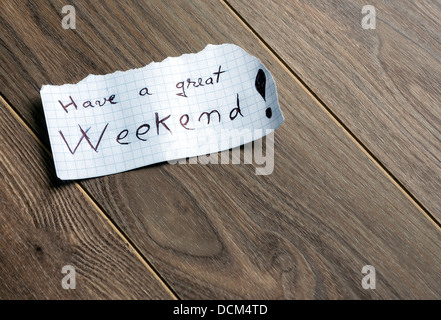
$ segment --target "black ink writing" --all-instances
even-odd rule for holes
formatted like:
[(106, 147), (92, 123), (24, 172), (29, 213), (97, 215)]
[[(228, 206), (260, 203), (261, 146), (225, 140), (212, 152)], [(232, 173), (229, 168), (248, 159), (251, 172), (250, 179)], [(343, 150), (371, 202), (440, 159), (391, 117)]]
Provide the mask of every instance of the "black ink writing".
[(221, 67), (220, 65), (218, 71), (213, 74), (217, 76), (216, 81), (217, 84), (219, 82), (220, 74), (227, 72), (225, 71), (221, 71)]
[[(193, 121), (189, 114), (182, 114), (179, 118), (180, 125), (186, 130), (196, 130), (198, 123), (203, 126), (211, 125), (215, 122), (220, 123), (223, 118), (221, 112), (216, 109), (211, 109), (213, 110), (203, 112), (195, 116)], [(59, 132), (70, 153), (74, 155), (84, 139), (92, 149), (97, 152), (103, 137), (109, 124), (107, 123), (97, 141), (96, 145), (93, 145), (88, 135), (89, 127), (85, 132), (79, 124), (78, 126), (81, 133), (81, 137), (73, 149), (69, 144), (61, 130)], [(161, 127), (171, 134), (173, 134), (168, 124), (172, 123), (171, 114), (164, 117), (160, 117), (158, 112), (155, 112), (155, 118), (156, 134), (160, 135)], [(138, 140), (143, 142), (148, 141), (147, 135), (151, 130), (151, 125), (145, 122), (136, 128), (135, 135)], [(236, 106), (223, 116), (233, 121), (238, 117), (244, 117), (240, 104), (240, 98), (238, 93), (236, 96)], [(128, 145), (132, 143), (129, 137), (130, 133), (129, 129), (121, 130), (116, 137), (116, 142), (120, 145)], [(271, 117), (271, 111), (266, 110), (267, 117)]]
[(189, 78), (185, 81), (181, 81), (176, 84), (176, 88), (181, 90), (182, 92), (177, 93), (176, 95), (183, 97), (188, 97), (187, 94), (187, 90), (190, 88), (197, 88), (202, 87), (208, 85), (214, 85), (215, 83), (219, 83), (220, 79), (220, 75), (226, 72), (225, 70), (222, 70), (222, 66), (219, 66), (218, 71), (213, 73), (216, 77), (216, 81), (214, 81), (213, 77), (209, 77), (205, 79), (204, 79), (200, 77), (196, 80), (191, 80), (193, 79)]
[[(144, 124), (139, 127), (138, 128), (136, 132), (136, 136), (139, 140), (143, 141), (147, 141), (147, 139), (144, 139), (140, 137), (148, 133), (150, 129), (150, 125), (148, 124)], [(141, 129), (145, 129), (144, 130), (142, 133)]]
[(269, 107), (268, 107), (265, 112), (267, 118), (270, 119), (272, 116), (272, 109)]
[[(84, 137), (83, 133), (75, 148), (72, 150), (65, 137), (61, 130), (59, 130), (59, 132), (63, 140), (67, 146), (71, 154), (74, 155), (80, 144), (84, 138)], [(86, 135), (90, 129), (89, 127), (86, 131)]]
[(261, 69), (259, 69), (258, 73), (257, 73), (255, 81), (255, 85), (256, 89), (265, 101), (266, 101), (266, 93), (265, 95), (266, 87), (266, 76), (263, 70)]
[(100, 100), (96, 100), (95, 103), (97, 105), (101, 107), (103, 107), (108, 101), (111, 104), (117, 104), (117, 102), (112, 101), (115, 99), (115, 95), (111, 95), (111, 96), (108, 97), (110, 98), (103, 98), (103, 102), (101, 104)]
[(180, 124), (187, 130), (196, 130), (193, 128), (187, 128), (187, 125), (190, 119), (188, 114), (185, 114), (180, 117)]
[(157, 130), (157, 134), (159, 135), (159, 129), (160, 129), (159, 125), (161, 124), (167, 130), (171, 133), (173, 132), (169, 129), (169, 128), (165, 122), (166, 120), (170, 118), (171, 115), (169, 115), (165, 117), (160, 120), (159, 121), (159, 117), (158, 113), (155, 113), (155, 117)]
[(147, 95), (151, 96), (152, 94), (150, 93), (148, 88), (146, 88), (148, 87), (144, 88), (139, 91), (139, 95), (141, 96), (145, 96)]
[(211, 116), (213, 113), (217, 113), (219, 122), (221, 121), (221, 117), (220, 113), (216, 110), (212, 110), (210, 113), (206, 112), (203, 112), (200, 116), (198, 120), (200, 123), (202, 118), (205, 114), (207, 117), (207, 122), (208, 126), (210, 124)]
[(90, 140), (86, 133), (81, 127), (82, 126), (78, 125), (80, 129), (80, 130), (84, 136), (86, 140), (92, 149), (96, 152), (98, 152), (98, 148), (104, 134), (109, 124), (110, 123), (108, 123), (103, 130), (100, 136), (96, 145), (97, 146), (93, 146), (93, 145)]
[(76, 104), (71, 96), (69, 96), (69, 98), (71, 101), (72, 102), (66, 105), (65, 105), (60, 101), (62, 100), (58, 100), (58, 101), (63, 108), (66, 113), (68, 113), (68, 112), (67, 108), (72, 105), (73, 105), (75, 109), (77, 109), (77, 105)]
[(234, 120), (239, 114), (243, 117), (244, 117), (241, 111), (240, 106), (239, 98), (239, 94), (237, 94), (237, 107), (232, 110), (231, 111), (229, 117), (230, 115), (230, 120)]
[[(83, 108), (95, 107), (96, 106), (102, 107), (107, 104), (115, 104), (119, 103), (113, 100), (117, 97), (113, 94), (107, 98), (103, 98), (101, 102), (101, 100), (95, 100), (93, 104), (91, 99), (83, 102), (82, 104)], [(65, 105), (61, 100), (58, 100), (58, 101), (66, 113), (68, 113), (68, 108), (69, 106), (73, 106), (77, 111), (78, 109), (77, 104), (72, 97), (73, 96), (69, 96), (69, 98), (71, 102)]]
[(131, 143), (129, 142), (119, 142), (124, 139), (128, 136), (129, 132), (126, 128), (125, 130), (121, 131), (117, 136), (116, 140), (117, 142), (118, 143), (122, 145), (127, 145)]
[(67, 146), (71, 154), (74, 155), (84, 138), (86, 140), (91, 148), (96, 152), (98, 152), (98, 148), (105, 132), (109, 124), (109, 122), (104, 128), (100, 136), (96, 145), (94, 147), (90, 140), (90, 139), (87, 134), (87, 133), (90, 129), (89, 127), (85, 132), (83, 129), (79, 124), (80, 131), (82, 135), (79, 141), (74, 149), (72, 150), (70, 146), (66, 140), (64, 135), (61, 130), (59, 132), (63, 140)]

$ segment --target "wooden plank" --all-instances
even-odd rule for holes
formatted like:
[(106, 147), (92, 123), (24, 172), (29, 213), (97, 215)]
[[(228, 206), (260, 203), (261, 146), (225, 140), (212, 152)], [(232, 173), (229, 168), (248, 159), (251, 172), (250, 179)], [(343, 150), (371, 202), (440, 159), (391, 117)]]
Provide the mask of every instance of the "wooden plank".
[[(54, 175), (52, 160), (42, 148), (9, 112), (7, 106), (0, 101), (0, 123), (2, 129), (0, 133), (0, 300), (11, 299), (171, 299), (173, 296), (152, 271), (107, 223), (92, 204), (73, 183), (61, 183)], [(62, 274), (62, 268), (67, 265), (74, 267), (76, 272), (75, 289), (65, 290), (62, 285), (62, 279), (68, 275), (72, 276), (72, 271)]]
[[(234, 42), (260, 58), (275, 76), (286, 121), (276, 133), (275, 172), (268, 176), (255, 176), (253, 167), (248, 165), (174, 165), (162, 164), (124, 173), (81, 182), (88, 192), (134, 242), (182, 298), (413, 298), (440, 297), (441, 234), (394, 185), (291, 77), (220, 2), (195, 1), (103, 2), (73, 2), (77, 9), (77, 30), (62, 30), (60, 26), (62, 1), (33, 4), (9, 1), (1, 13), (2, 19), (0, 25), (4, 30), (0, 81), (7, 98), (41, 137), (46, 136), (38, 88), (44, 83), (78, 82), (89, 73), (103, 73), (142, 66), (154, 60), (201, 50), (208, 43)], [(364, 290), (361, 285), (362, 267), (369, 263), (377, 269), (377, 290)], [(3, 81), (9, 73), (11, 81)]]
[(375, 6), (377, 17), (375, 30), (364, 30), (361, 25), (362, 18), (366, 15), (361, 12), (367, 1), (298, 1), (292, 2), (280, 1), (251, 1), (232, 0), (228, 1), (251, 26), (303, 80), (402, 184), (436, 219), (441, 220), (441, 138), (441, 111), (439, 107), (441, 74), (440, 36), (441, 7), (438, 1), (369, 1), (369, 5)]

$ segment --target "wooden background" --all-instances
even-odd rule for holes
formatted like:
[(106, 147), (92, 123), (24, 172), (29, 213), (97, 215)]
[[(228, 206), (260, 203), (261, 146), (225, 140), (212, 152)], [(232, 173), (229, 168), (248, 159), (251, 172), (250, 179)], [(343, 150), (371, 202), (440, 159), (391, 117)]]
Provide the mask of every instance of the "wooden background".
[[(370, 1), (377, 11), (376, 31), (361, 28), (363, 1), (238, 1), (141, 1), (69, 1), (76, 9), (76, 31), (61, 28), (63, 0), (2, 0), (0, 14), (0, 299), (408, 299), (441, 298), (441, 203), (440, 199), (441, 173), (441, 64), (440, 37), (441, 3), (437, 1)], [(262, 61), (274, 76), (278, 89), (280, 102), (286, 121), (275, 133), (275, 170), (270, 176), (256, 176), (252, 165), (155, 165), (124, 173), (89, 180), (62, 182), (55, 175), (39, 92), (43, 84), (75, 83), (91, 73), (104, 74), (138, 67), (173, 56), (200, 51), (208, 44), (235, 43)], [(63, 265), (73, 265), (77, 272), (77, 289), (65, 291), (61, 285)], [(364, 290), (361, 285), (363, 265), (375, 266), (377, 281), (375, 290)]]

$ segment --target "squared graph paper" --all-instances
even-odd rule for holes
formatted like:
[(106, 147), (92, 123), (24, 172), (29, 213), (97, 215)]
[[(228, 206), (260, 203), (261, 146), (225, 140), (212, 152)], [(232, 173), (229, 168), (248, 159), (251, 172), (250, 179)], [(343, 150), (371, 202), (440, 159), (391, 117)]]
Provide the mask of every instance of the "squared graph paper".
[(276, 87), (272, 76), (261, 62), (236, 45), (225, 44), (221, 45), (209, 45), (202, 51), (196, 54), (186, 54), (177, 58), (170, 58), (158, 63), (152, 63), (142, 68), (105, 75), (90, 75), (79, 83), (59, 86), (46, 85), (42, 87), (41, 94), (57, 175), (62, 180), (91, 178), (125, 171), (155, 163), (214, 153), (239, 146), (263, 137), (268, 131), (276, 129), (284, 120), (278, 101)]

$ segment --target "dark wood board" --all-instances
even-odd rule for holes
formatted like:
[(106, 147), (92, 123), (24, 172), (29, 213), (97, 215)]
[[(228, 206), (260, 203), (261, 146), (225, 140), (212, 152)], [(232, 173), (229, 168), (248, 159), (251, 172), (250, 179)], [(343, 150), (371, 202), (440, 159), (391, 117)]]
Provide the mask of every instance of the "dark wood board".
[[(220, 1), (140, 1), (72, 2), (77, 9), (77, 30), (64, 30), (60, 28), (62, 1), (42, 3), (8, 1), (1, 13), (2, 43), (0, 81), (6, 98), (42, 140), (48, 142), (38, 89), (45, 83), (57, 84), (77, 82), (90, 73), (101, 74), (143, 66), (150, 62), (203, 49), (207, 43), (234, 42), (261, 59), (275, 77), (286, 122), (276, 132), (275, 172), (268, 176), (256, 176), (251, 165), (174, 165), (162, 164), (101, 178), (82, 181), (81, 185), (111, 219), (136, 245), (181, 298), (423, 298), (440, 296), (440, 231), (395, 185), (334, 121)], [(366, 290), (361, 287), (362, 267), (368, 264), (375, 265), (378, 275), (377, 290)]]
[[(153, 271), (107, 222), (87, 196), (73, 183), (62, 183), (55, 177), (52, 159), (11, 113), (9, 108), (0, 100), (0, 182), (0, 300), (15, 299), (174, 299), (173, 295)], [(75, 289), (65, 289), (62, 285), (63, 278), (73, 276), (72, 270), (62, 272), (64, 266), (72, 266), (75, 270)], [(74, 284), (70, 280), (66, 284)]]
[[(438, 1), (350, 1), (252, 1), (230, 0), (230, 4), (237, 12), (263, 39), (367, 148), (429, 213), (439, 221), (441, 220), (441, 200), (439, 191), (441, 187), (441, 112), (439, 105), (441, 94), (441, 39), (440, 34), (441, 6)], [(376, 8), (376, 30), (363, 30), (361, 22), (367, 13), (363, 14), (362, 9), (366, 3)], [(277, 23), (273, 22), (277, 14)]]

